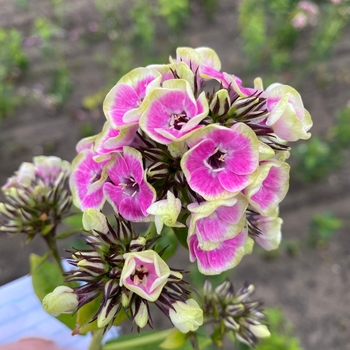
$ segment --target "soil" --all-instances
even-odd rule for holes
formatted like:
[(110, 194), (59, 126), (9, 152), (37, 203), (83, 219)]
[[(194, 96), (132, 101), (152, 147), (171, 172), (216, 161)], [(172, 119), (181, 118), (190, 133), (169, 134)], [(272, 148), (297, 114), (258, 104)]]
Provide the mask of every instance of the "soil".
[[(293, 257), (283, 250), (276, 259), (268, 260), (263, 258), (258, 249), (251, 256), (246, 256), (233, 273), (233, 280), (237, 286), (247, 280), (256, 285), (256, 295), (268, 307), (279, 306), (295, 327), (295, 332), (305, 350), (350, 350), (350, 241), (349, 237), (350, 189), (350, 158), (347, 154), (343, 168), (319, 182), (305, 185), (292, 180), (290, 190), (280, 209), (280, 214), (284, 221), (283, 236), (285, 241), (306, 239), (309, 229), (311, 216), (315, 213), (333, 212), (336, 217), (343, 220), (343, 226), (331, 239), (327, 247), (316, 249), (303, 246), (297, 256)], [(105, 87), (107, 69), (95, 60), (91, 52), (108, 53), (108, 40), (103, 40), (92, 47), (76, 42), (67, 42), (64, 49), (68, 67), (71, 71), (74, 88), (66, 104), (54, 114), (42, 106), (33, 103), (19, 108), (14, 116), (3, 121), (0, 132), (0, 183), (4, 183), (23, 161), (30, 161), (33, 156), (44, 153), (55, 155), (71, 161), (75, 155), (75, 145), (81, 137), (81, 123), (70, 116), (81, 107), (81, 99)], [(345, 35), (338, 44), (330, 61), (321, 67), (332, 77), (320, 88), (319, 75), (316, 71), (307, 75), (298, 87), (306, 107), (314, 119), (313, 135), (324, 135), (335, 122), (335, 112), (350, 101), (350, 35)], [(216, 50), (222, 60), (223, 70), (239, 75), (244, 63), (239, 49), (242, 45), (238, 34), (236, 5), (231, 1), (220, 1), (212, 21), (207, 21), (202, 13), (192, 17), (184, 30), (181, 46), (209, 46)], [(0, 239), (0, 286), (29, 272), (28, 256), (32, 251), (42, 255), (45, 248), (38, 238), (25, 247), (22, 237), (10, 238), (1, 234)], [(7, 28), (15, 27), (26, 31), (38, 15), (53, 16), (47, 2), (43, 0), (31, 0), (28, 10), (20, 10), (14, 1), (0, 0), (0, 25)], [(30, 69), (19, 85), (29, 87), (39, 82), (46, 87), (52, 67), (51, 63), (42, 61), (35, 50), (27, 49), (31, 60)], [(67, 7), (67, 21), (78, 26), (95, 17), (92, 0), (76, 0)], [(104, 119), (94, 120), (97, 132), (101, 129)], [(283, 84), (292, 78), (287, 74), (281, 77)]]

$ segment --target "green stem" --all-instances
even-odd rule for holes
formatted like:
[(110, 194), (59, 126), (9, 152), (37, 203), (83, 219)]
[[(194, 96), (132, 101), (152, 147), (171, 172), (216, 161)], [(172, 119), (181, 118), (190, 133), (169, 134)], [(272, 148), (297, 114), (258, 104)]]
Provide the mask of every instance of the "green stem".
[(64, 272), (63, 268), (61, 264), (61, 258), (58, 252), (56, 239), (55, 236), (55, 232), (56, 228), (53, 228), (47, 235), (43, 236), (49, 248), (50, 252), (54, 259), (56, 263), (59, 268), (61, 273), (63, 274)]
[(99, 329), (93, 332), (92, 333), (93, 337), (88, 350), (102, 350), (102, 346), (101, 344), (103, 337), (103, 330), (105, 329)]
[(77, 232), (81, 232), (83, 229), (83, 227), (78, 227), (80, 228), (76, 228), (69, 230), (66, 231), (57, 235), (56, 234), (56, 239), (63, 239)]

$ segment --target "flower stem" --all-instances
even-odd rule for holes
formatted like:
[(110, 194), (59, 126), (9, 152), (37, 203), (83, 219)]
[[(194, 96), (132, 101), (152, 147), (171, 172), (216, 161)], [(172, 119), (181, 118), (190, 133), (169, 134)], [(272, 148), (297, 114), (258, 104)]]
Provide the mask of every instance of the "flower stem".
[(63, 268), (61, 264), (61, 258), (58, 252), (56, 239), (55, 236), (55, 228), (53, 228), (47, 235), (43, 236), (49, 248), (50, 252), (54, 259), (56, 263), (59, 268), (60, 271), (63, 275), (64, 271)]
[(93, 332), (92, 333), (92, 340), (91, 342), (88, 350), (102, 350), (101, 341), (102, 343), (103, 335), (103, 330), (105, 329), (99, 329)]

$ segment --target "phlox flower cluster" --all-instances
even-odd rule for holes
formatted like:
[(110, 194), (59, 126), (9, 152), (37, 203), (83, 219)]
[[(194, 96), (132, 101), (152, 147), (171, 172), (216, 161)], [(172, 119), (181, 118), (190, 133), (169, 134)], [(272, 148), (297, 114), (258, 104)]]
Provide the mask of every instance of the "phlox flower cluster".
[(38, 156), (33, 158), (33, 163), (27, 162), (22, 163), (19, 169), (7, 181), (1, 188), (3, 195), (4, 201), (0, 203), (0, 232), (5, 232), (13, 234), (24, 233), (27, 244), (38, 233), (48, 238), (49, 234), (54, 234), (56, 227), (71, 208), (72, 200), (67, 187), (67, 180), (70, 174), (71, 167), (70, 163), (54, 156)]
[(154, 222), (158, 233), (162, 233), (164, 225), (172, 227), (174, 231), (186, 227), (190, 261), (196, 261), (201, 272), (208, 275), (219, 274), (237, 265), (244, 255), (251, 252), (254, 241), (266, 249), (276, 249), (280, 243), (282, 219), (278, 217), (278, 207), (288, 191), (290, 168), (286, 161), (289, 156), (289, 148), (285, 143), (309, 138), (312, 121), (298, 92), (289, 86), (276, 83), (264, 88), (260, 78), (255, 79), (253, 86), (244, 87), (240, 77), (221, 71), (221, 62), (215, 51), (207, 47), (195, 48), (180, 47), (169, 63), (136, 68), (121, 78), (108, 94), (103, 105), (106, 121), (100, 134), (79, 141), (77, 146), (78, 156), (73, 160), (70, 184), (74, 204), (84, 212), (88, 209), (101, 210), (107, 200), (121, 219), (130, 222)]

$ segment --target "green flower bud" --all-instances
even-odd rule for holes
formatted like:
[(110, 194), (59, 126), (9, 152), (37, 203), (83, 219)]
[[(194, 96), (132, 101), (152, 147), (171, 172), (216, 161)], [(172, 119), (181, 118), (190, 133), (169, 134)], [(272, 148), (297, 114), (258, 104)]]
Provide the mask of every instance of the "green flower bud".
[(78, 298), (73, 289), (66, 286), (59, 286), (52, 292), (46, 295), (42, 301), (43, 309), (54, 316), (58, 316), (62, 313), (71, 313), (78, 305)]
[(177, 301), (174, 303), (172, 305), (174, 309), (169, 309), (169, 316), (171, 320), (175, 327), (179, 329), (182, 333), (186, 333), (190, 331), (194, 331), (198, 329), (203, 323), (203, 310), (199, 306), (197, 302), (193, 299), (189, 299), (185, 302)]
[(140, 305), (140, 307), (136, 315), (134, 316), (134, 320), (138, 327), (142, 328), (145, 327), (148, 321), (149, 317), (147, 308), (146, 304), (142, 302)]
[(94, 234), (96, 234), (94, 230), (99, 232), (106, 233), (109, 231), (106, 218), (103, 214), (95, 209), (89, 208), (83, 214), (82, 223), (83, 221), (83, 226), (85, 230), (90, 231)]

